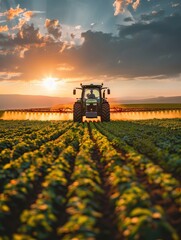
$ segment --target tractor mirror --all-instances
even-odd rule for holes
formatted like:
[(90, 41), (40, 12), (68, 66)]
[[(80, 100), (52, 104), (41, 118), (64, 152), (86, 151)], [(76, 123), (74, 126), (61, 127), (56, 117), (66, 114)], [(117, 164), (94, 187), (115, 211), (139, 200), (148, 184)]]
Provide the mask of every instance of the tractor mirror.
[(110, 94), (110, 89), (107, 89), (107, 94)]
[(103, 92), (103, 98), (105, 98), (105, 89)]
[(76, 95), (76, 89), (73, 89), (73, 95)]

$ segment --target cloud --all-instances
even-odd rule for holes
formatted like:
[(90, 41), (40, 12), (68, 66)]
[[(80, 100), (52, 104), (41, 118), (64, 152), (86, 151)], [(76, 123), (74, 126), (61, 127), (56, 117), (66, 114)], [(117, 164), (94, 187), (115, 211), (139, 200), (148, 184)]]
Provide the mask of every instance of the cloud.
[(180, 6), (180, 3), (171, 3), (171, 6), (174, 8), (178, 8), (176, 7)]
[(32, 11), (26, 11), (26, 13), (25, 11), (19, 19), (19, 23), (15, 26), (11, 28), (13, 29), (10, 30), (15, 30), (19, 29), (20, 30), (23, 26), (24, 25), (29, 21), (30, 21), (30, 20), (34, 14)]
[[(0, 13), (0, 16), (5, 16), (9, 21), (12, 20), (16, 17), (18, 17), (19, 23), (15, 26), (14, 26), (10, 29), (6, 30), (6, 31), (10, 30), (14, 30), (21, 29), (22, 26), (26, 23), (32, 18), (36, 11), (35, 12), (31, 11), (26, 11), (26, 8), (22, 9), (19, 5), (15, 8), (11, 8), (3, 13)], [(3, 23), (6, 20), (2, 20)], [(3, 28), (6, 29), (8, 28)]]
[(9, 29), (7, 25), (3, 26), (0, 26), (0, 32), (7, 32)]
[(32, 17), (34, 15), (33, 11), (27, 11), (23, 13), (23, 16), (26, 21), (29, 21)]
[(18, 16), (22, 13), (26, 11), (26, 9), (24, 9), (20, 8), (19, 4), (15, 9), (11, 8), (2, 14), (4, 17), (5, 15), (8, 20), (11, 20)]
[(163, 17), (165, 13), (165, 11), (161, 9), (162, 10), (156, 11), (152, 11), (151, 13), (147, 14), (142, 14), (141, 16), (141, 20), (145, 21), (149, 21), (153, 20), (157, 18)]
[(83, 27), (80, 25), (79, 25), (75, 26), (76, 31), (77, 30), (79, 30)]
[[(24, 24), (28, 22), (32, 18), (35, 13), (32, 11), (26, 11), (26, 8), (22, 9), (19, 5), (15, 8), (11, 8), (3, 13), (0, 13), (0, 16), (5, 16), (9, 21), (15, 19), (13, 18), (18, 17), (19, 23), (11, 28), (10, 28), (7, 26), (0, 26), (0, 32), (11, 30), (12, 31), (19, 29), (21, 29)], [(4, 20), (0, 21), (3, 22), (7, 22)]]
[(136, 10), (140, 3), (140, 0), (137, 0), (133, 2), (133, 6), (132, 4), (134, 10)]
[(11, 30), (13, 31), (16, 30), (21, 30), (21, 29), (26, 22), (27, 21), (23, 18), (21, 19), (19, 19), (19, 23), (13, 27), (12, 28)]
[(115, 0), (115, 3), (114, 1), (113, 5), (115, 9), (115, 13), (114, 14), (115, 16), (119, 14), (124, 12), (126, 7), (129, 5), (131, 5), (132, 6), (134, 10), (136, 10), (140, 3), (140, 0)]
[(134, 21), (131, 17), (127, 17), (123, 19), (125, 20), (123, 21), (128, 22), (133, 22)]
[(75, 68), (67, 64), (58, 64), (56, 70), (57, 70), (61, 72), (67, 71), (65, 72), (69, 71), (67, 72), (72, 71), (75, 70), (73, 69)]
[(57, 40), (61, 37), (62, 33), (62, 27), (60, 25), (58, 20), (57, 19), (49, 20), (51, 19), (46, 19), (45, 23), (45, 27), (46, 27), (49, 34), (55, 38), (53, 39), (57, 39)]
[(43, 43), (43, 41), (44, 41), (42, 36), (39, 30), (39, 29), (34, 27), (34, 24), (28, 25), (29, 24), (24, 24), (20, 30), (16, 35), (13, 40), (13, 42), (19, 45), (22, 44), (20, 45), (26, 44), (30, 44)]
[(14, 79), (21, 76), (22, 74), (23, 73), (13, 72), (0, 72), (0, 78), (4, 79), (5, 80), (9, 80)]
[[(50, 69), (56, 69), (58, 63), (54, 59), (63, 47), (65, 45), (60, 41), (56, 41), (55, 37), (52, 38), (48, 35), (41, 35), (39, 29), (34, 26), (34, 24), (28, 25), (30, 24), (26, 23), (19, 28), (17, 33), (10, 34), (6, 35), (0, 33), (0, 72), (11, 72), (15, 71), (22, 72), (21, 79), (28, 80), (37, 79), (41, 74), (43, 74)], [(49, 23), (47, 23), (47, 27), (50, 31), (49, 32), (51, 36), (56, 36), (56, 33), (51, 31), (50, 29), (52, 25), (56, 28), (59, 28), (59, 22), (53, 20)], [(11, 80), (16, 79), (16, 76), (12, 76)], [(70, 47), (70, 44), (67, 44), (65, 49)], [(3, 80), (4, 75), (2, 75), (0, 80)], [(4, 77), (5, 81), (8, 78)]]
[[(18, 62), (20, 58), (24, 58), (26, 52), (30, 50), (32, 48), (36, 48), (36, 47), (40, 48), (46, 44), (47, 38), (43, 37), (40, 33), (38, 28), (35, 28), (33, 24), (29, 25), (28, 24), (24, 24), (19, 31), (15, 34), (9, 35), (11, 34), (6, 35), (0, 34), (0, 62), (1, 66), (10, 64), (14, 65), (14, 63)], [(3, 61), (3, 56), (5, 56)]]

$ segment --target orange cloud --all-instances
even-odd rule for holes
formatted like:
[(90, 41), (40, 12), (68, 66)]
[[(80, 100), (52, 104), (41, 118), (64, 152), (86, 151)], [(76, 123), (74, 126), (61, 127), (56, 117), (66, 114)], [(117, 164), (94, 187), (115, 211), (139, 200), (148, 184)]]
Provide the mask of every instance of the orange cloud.
[(4, 26), (0, 26), (0, 32), (5, 32), (9, 30), (8, 26), (6, 25)]
[(51, 19), (46, 19), (45, 22), (45, 27), (48, 28), (54, 26), (52, 27), (57, 27), (59, 25), (59, 21), (57, 19), (49, 20)]
[(26, 21), (28, 21), (32, 18), (33, 14), (33, 12), (31, 11), (27, 11), (23, 13), (23, 15)]
[(114, 4), (113, 5), (115, 8), (115, 12), (114, 14), (115, 16), (119, 14), (124, 12), (126, 7), (126, 6), (131, 5), (132, 5), (132, 6), (135, 11), (140, 3), (140, 0), (115, 0)]
[(140, 3), (140, 0), (136, 0), (133, 4), (132, 7), (133, 5), (134, 10), (136, 10)]
[(15, 9), (11, 8), (5, 12), (0, 15), (3, 16), (7, 16), (5, 17), (9, 20), (15, 19), (14, 18), (19, 16), (21, 14), (19, 21), (19, 24), (12, 28), (14, 29), (12, 30), (16, 29), (20, 29), (23, 25), (24, 24), (29, 21), (32, 17), (34, 13), (31, 11), (26, 11), (26, 8), (23, 9), (19, 7), (19, 4)]
[(27, 24), (28, 20), (29, 22), (32, 16), (33, 16), (33, 12), (31, 11), (27, 11), (23, 13), (23, 17), (19, 19), (19, 23), (15, 26), (11, 29), (13, 30), (18, 29), (21, 29), (26, 22)]
[(11, 20), (18, 16), (20, 16), (18, 15), (22, 13), (27, 9), (23, 9), (19, 7), (19, 4), (15, 9), (11, 8), (3, 14), (5, 15), (3, 16), (6, 16), (8, 20)]

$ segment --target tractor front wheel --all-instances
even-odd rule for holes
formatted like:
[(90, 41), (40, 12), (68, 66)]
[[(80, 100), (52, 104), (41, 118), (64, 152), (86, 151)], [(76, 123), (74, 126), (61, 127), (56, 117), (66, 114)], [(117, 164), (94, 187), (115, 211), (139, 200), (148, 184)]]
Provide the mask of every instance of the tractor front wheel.
[(74, 105), (73, 110), (73, 121), (76, 122), (80, 122), (78, 123), (82, 122), (82, 110), (81, 103), (76, 102)]
[(110, 107), (108, 102), (106, 102), (102, 104), (102, 108), (101, 121), (104, 122), (109, 122), (110, 120)]

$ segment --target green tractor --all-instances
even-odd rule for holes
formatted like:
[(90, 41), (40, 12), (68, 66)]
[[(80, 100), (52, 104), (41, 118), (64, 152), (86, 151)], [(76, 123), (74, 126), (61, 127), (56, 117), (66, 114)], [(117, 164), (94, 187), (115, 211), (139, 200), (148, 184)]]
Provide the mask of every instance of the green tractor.
[(110, 89), (106, 87), (103, 87), (103, 83), (102, 85), (96, 85), (92, 84), (88, 85), (84, 85), (80, 84), (81, 87), (73, 89), (73, 94), (76, 95), (76, 89), (82, 90), (81, 91), (81, 98), (78, 98), (76, 102), (74, 103), (73, 112), (73, 118), (74, 122), (82, 122), (84, 116), (87, 118), (96, 118), (99, 116), (101, 117), (101, 121), (104, 122), (109, 122), (110, 120), (110, 107), (108, 101), (106, 100), (105, 93), (107, 89), (107, 94), (110, 94)]

